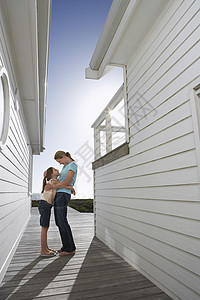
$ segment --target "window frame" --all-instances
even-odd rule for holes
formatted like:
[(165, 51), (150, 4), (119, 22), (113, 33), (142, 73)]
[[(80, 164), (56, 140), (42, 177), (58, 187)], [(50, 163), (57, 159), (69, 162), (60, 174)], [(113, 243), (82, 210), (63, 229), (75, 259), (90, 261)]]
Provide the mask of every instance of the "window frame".
[(199, 84), (193, 88), (190, 92), (189, 95), (190, 97), (191, 109), (193, 124), (194, 132), (194, 136), (195, 144), (197, 155), (196, 154), (198, 166), (199, 181), (200, 183), (200, 84)]
[[(125, 155), (129, 154), (129, 135), (128, 118), (127, 99), (126, 84), (123, 83), (106, 107), (99, 116), (92, 126), (94, 129), (94, 152), (95, 160), (92, 165), (94, 169), (109, 163)], [(119, 126), (120, 132), (122, 132), (124, 127), (125, 138), (125, 142), (124, 142), (116, 148), (112, 149), (112, 129), (110, 111), (111, 111), (124, 99), (124, 119), (125, 125), (123, 128)], [(100, 134), (103, 129), (105, 133), (106, 145), (106, 154), (101, 155), (101, 141)], [(101, 125), (105, 120), (105, 125), (101, 127)]]
[(0, 151), (2, 151), (5, 147), (8, 135), (10, 119), (10, 101), (9, 84), (8, 75), (6, 70), (4, 67), (0, 67), (0, 79), (2, 80), (3, 92), (4, 107), (3, 114), (3, 124), (1, 132), (0, 141)]

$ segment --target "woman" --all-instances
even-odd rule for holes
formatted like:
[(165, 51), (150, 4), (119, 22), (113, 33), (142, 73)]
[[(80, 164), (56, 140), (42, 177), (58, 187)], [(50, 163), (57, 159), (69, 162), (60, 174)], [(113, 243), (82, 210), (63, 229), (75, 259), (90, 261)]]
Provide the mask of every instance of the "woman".
[(57, 191), (55, 198), (54, 208), (55, 220), (57, 226), (58, 226), (62, 242), (62, 247), (58, 251), (60, 254), (60, 256), (70, 255), (71, 254), (75, 254), (75, 249), (76, 249), (73, 238), (70, 226), (67, 220), (67, 207), (69, 202), (71, 198), (71, 190), (67, 189), (66, 185), (74, 186), (77, 174), (77, 166), (75, 162), (71, 156), (69, 152), (57, 151), (54, 156), (54, 158), (59, 164), (63, 165), (63, 167), (59, 178), (59, 182), (54, 184), (48, 185), (48, 190), (56, 187)]

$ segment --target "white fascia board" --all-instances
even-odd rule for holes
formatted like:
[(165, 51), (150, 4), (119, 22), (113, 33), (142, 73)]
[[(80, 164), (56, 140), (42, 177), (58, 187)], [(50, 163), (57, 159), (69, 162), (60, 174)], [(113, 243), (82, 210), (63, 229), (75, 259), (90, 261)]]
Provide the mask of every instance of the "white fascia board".
[(108, 65), (112, 63), (110, 59), (116, 48), (117, 44), (118, 44), (131, 17), (139, 1), (140, 0), (114, 0), (110, 10), (106, 21), (100, 37), (91, 60), (89, 68), (86, 69), (86, 78), (95, 79), (99, 79), (106, 74), (109, 70), (105, 71)]
[(101, 76), (99, 76), (98, 71), (100, 67), (105, 55), (116, 32), (126, 10), (130, 2), (134, 1), (136, 0), (114, 0), (112, 4), (107, 18), (101, 34), (94, 52), (92, 58), (90, 62), (90, 66), (85, 71), (86, 74), (86, 78), (97, 79), (98, 79), (103, 76), (103, 73), (105, 76), (104, 70), (102, 73), (101, 71)]
[(42, 0), (44, 1), (37, 0), (37, 8), (38, 30), (38, 53), (39, 61), (38, 65), (39, 71), (39, 99), (40, 131), (40, 151), (43, 152), (44, 148), (45, 122), (46, 124), (46, 96), (47, 86), (48, 70), (49, 52), (50, 34), (51, 14), (52, 4), (52, 0)]
[(88, 79), (99, 79), (98, 72), (99, 74), (98, 70), (94, 70), (90, 68), (92, 67), (89, 67), (85, 69), (85, 78)]
[[(116, 50), (119, 43), (124, 34), (128, 24), (140, 0), (131, 0), (124, 14), (122, 19), (114, 36), (107, 51), (101, 64), (98, 71), (99, 73), (99, 78), (103, 77), (104, 71), (107, 65), (112, 63), (114, 66), (115, 62), (112, 62), (112, 58), (113, 54)], [(122, 67), (122, 65), (118, 65), (121, 67)]]
[(99, 79), (108, 73), (113, 67), (114, 66), (106, 66), (104, 69), (102, 75), (101, 73), (101, 77), (99, 74), (99, 70), (93, 70), (89, 67), (85, 69), (85, 78), (88, 79), (94, 79), (98, 80)]
[(108, 48), (117, 29), (126, 9), (131, 0), (114, 0), (112, 4), (107, 18), (101, 34), (96, 47), (94, 53), (90, 62), (90, 65), (91, 69), (95, 70), (99, 69), (99, 67)]

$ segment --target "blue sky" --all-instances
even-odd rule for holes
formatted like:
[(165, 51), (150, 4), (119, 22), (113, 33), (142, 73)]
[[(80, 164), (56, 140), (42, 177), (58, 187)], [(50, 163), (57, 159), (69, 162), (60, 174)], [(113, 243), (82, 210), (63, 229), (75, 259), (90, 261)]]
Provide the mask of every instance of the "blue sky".
[[(61, 166), (53, 159), (54, 153), (58, 150), (68, 151), (77, 162), (79, 167), (79, 171), (76, 184), (77, 198), (82, 198), (93, 197), (93, 174), (90, 163), (93, 161), (93, 129), (90, 127), (118, 89), (122, 83), (122, 70), (116, 68), (100, 80), (91, 80), (85, 79), (85, 70), (88, 66), (102, 30), (112, 2), (111, 0), (81, 0), (77, 1), (65, 0), (53, 0), (52, 7), (48, 76), (47, 95), (46, 125), (45, 144), (44, 142), (45, 150), (40, 156), (34, 156), (33, 165), (33, 192), (37, 193), (41, 191), (42, 174), (50, 165), (61, 170)], [(80, 153), (87, 148), (87, 154), (81, 157)]]

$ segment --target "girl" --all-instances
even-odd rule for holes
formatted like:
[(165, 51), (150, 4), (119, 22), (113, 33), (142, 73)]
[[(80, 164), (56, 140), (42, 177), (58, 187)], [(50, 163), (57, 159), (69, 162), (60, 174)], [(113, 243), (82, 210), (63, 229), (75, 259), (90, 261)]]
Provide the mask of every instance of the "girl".
[[(41, 256), (54, 256), (56, 253), (56, 251), (49, 248), (47, 242), (47, 232), (49, 227), (51, 212), (52, 205), (55, 197), (56, 192), (56, 188), (47, 191), (45, 188), (47, 184), (52, 184), (50, 185), (57, 183), (57, 178), (59, 175), (59, 171), (53, 167), (49, 167), (44, 173), (43, 185), (42, 192), (42, 198), (39, 203), (38, 209), (39, 209), (40, 216), (41, 236)], [(74, 195), (75, 193), (75, 189), (74, 191), (73, 187), (69, 185), (65, 187), (70, 190)]]

